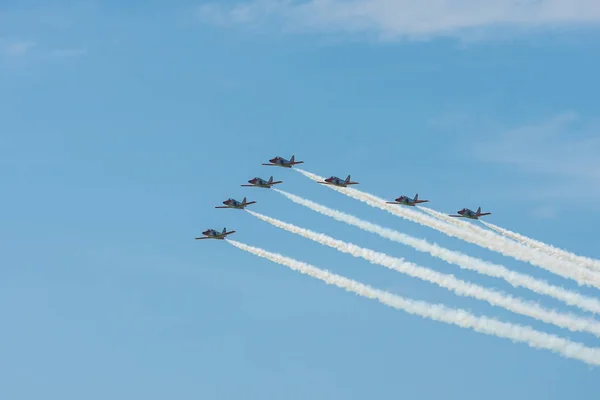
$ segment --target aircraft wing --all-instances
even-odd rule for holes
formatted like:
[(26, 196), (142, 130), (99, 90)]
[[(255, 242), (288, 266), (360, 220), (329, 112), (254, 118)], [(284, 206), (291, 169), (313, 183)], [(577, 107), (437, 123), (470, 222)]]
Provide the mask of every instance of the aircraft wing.
[(346, 182), (343, 184), (348, 185), (355, 185), (360, 183), (358, 182)]
[(246, 187), (253, 187), (257, 185), (247, 184), (242, 184), (239, 186)]
[(224, 206), (215, 206), (215, 208), (221, 209), (228, 208), (230, 207)]
[(451, 217), (459, 217), (460, 218), (464, 216), (460, 215), (448, 215)]
[(401, 203), (393, 201), (394, 202), (385, 202), (388, 204), (401, 204)]
[(418, 200), (413, 202), (416, 204), (428, 202), (430, 201), (428, 200)]
[(271, 185), (280, 184), (284, 182), (282, 181), (277, 181), (269, 183), (269, 185)]
[(247, 202), (243, 205), (247, 205), (254, 204), (257, 202), (255, 201), (250, 201), (252, 202)]
[(279, 166), (278, 164), (266, 163), (262, 163), (263, 166)]
[(210, 239), (210, 237), (199, 237), (197, 238), (194, 239), (197, 240)]
[(227, 233), (223, 234), (223, 238), (224, 237), (228, 235), (232, 234), (236, 232), (234, 229), (233, 231), (225, 232)]
[(485, 213), (480, 213), (479, 216), (483, 216), (490, 215), (492, 214), (489, 212)]
[(305, 162), (303, 161), (294, 162), (296, 161), (288, 163), (288, 165), (293, 165), (302, 164)]

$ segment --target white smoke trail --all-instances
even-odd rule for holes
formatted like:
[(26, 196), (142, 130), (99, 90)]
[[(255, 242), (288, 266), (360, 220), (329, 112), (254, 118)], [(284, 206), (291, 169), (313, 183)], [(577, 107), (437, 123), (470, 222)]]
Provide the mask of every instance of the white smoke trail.
[(480, 221), (489, 228), (494, 230), (510, 238), (520, 242), (530, 247), (543, 252), (559, 259), (568, 261), (574, 263), (580, 263), (599, 272), (600, 270), (600, 260), (578, 255), (556, 247), (511, 231), (492, 224), (485, 221)]
[(485, 301), (492, 305), (504, 308), (515, 313), (531, 317), (575, 332), (586, 331), (600, 337), (600, 323), (590, 319), (581, 318), (571, 314), (562, 314), (552, 310), (548, 310), (535, 303), (521, 300), (481, 286), (460, 280), (451, 275), (445, 274), (408, 262), (403, 259), (392, 257), (386, 254), (362, 247), (346, 242), (263, 215), (254, 211), (246, 210), (250, 214), (272, 225), (348, 254), (365, 259), (371, 263), (383, 266), (390, 269), (437, 285), (452, 291), (461, 296), (470, 297)]
[(440, 304), (432, 304), (405, 298), (380, 290), (350, 279), (293, 259), (284, 256), (228, 239), (224, 239), (229, 243), (240, 249), (312, 277), (367, 298), (375, 299), (384, 304), (411, 314), (473, 330), (478, 332), (528, 344), (531, 348), (545, 349), (569, 358), (576, 359), (590, 365), (600, 365), (600, 351), (558, 336), (534, 330), (530, 327), (504, 322), (484, 316), (478, 317), (464, 310), (449, 308)]
[(360, 219), (354, 216), (329, 208), (279, 189), (273, 189), (295, 203), (327, 216), (390, 240), (407, 245), (419, 251), (428, 253), (451, 264), (489, 276), (503, 279), (515, 287), (523, 287), (539, 294), (551, 296), (568, 304), (595, 313), (600, 313), (600, 301), (560, 287), (552, 285), (542, 280), (534, 278), (528, 275), (512, 271), (501, 265), (494, 264), (459, 252), (450, 250), (429, 242)]
[[(370, 194), (365, 193), (349, 187), (343, 188), (330, 185), (326, 185), (330, 188), (355, 199), (398, 216), (437, 230), (449, 236), (456, 237), (466, 241), (489, 249), (542, 268), (562, 277), (574, 280), (579, 284), (600, 288), (600, 274), (583, 267), (569, 268), (575, 264), (563, 265), (561, 261), (544, 254), (536, 252), (519, 243), (511, 241), (490, 231), (485, 231), (481, 234), (454, 226), (419, 212), (402, 207), (395, 206), (391, 207), (382, 199)], [(322, 181), (322, 177), (300, 169), (294, 169), (313, 180)]]
[(493, 224), (480, 220), (478, 221), (494, 231), (489, 231), (465, 221), (459, 221), (435, 210), (425, 207), (418, 208), (444, 221), (457, 224), (459, 226), (473, 231), (478, 234), (495, 235), (500, 238), (505, 239), (502, 235), (518, 242), (530, 248), (544, 253), (559, 260), (565, 264), (571, 264), (573, 268), (583, 267), (590, 268), (600, 272), (600, 260), (590, 258), (577, 255), (544, 243), (507, 230)]

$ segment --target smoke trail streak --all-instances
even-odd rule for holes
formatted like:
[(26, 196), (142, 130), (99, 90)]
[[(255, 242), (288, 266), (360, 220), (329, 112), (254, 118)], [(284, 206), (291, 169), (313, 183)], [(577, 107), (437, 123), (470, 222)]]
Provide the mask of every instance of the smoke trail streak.
[(348, 254), (367, 260), (371, 263), (383, 266), (390, 269), (437, 285), (452, 291), (460, 296), (471, 297), (485, 301), (492, 305), (504, 308), (515, 313), (531, 317), (575, 332), (586, 331), (600, 337), (600, 323), (594, 320), (581, 318), (571, 314), (562, 314), (553, 310), (548, 310), (535, 303), (523, 300), (474, 284), (456, 278), (452, 275), (445, 274), (408, 262), (403, 259), (392, 257), (387, 254), (360, 247), (351, 243), (346, 242), (263, 215), (254, 211), (246, 210), (250, 214), (272, 225)]
[(449, 308), (440, 304), (432, 304), (405, 298), (380, 290), (350, 279), (293, 259), (255, 247), (250, 246), (230, 239), (224, 239), (229, 243), (242, 250), (266, 259), (322, 281), (370, 299), (375, 299), (384, 304), (411, 314), (473, 330), (485, 334), (500, 337), (527, 344), (533, 348), (549, 350), (565, 357), (579, 360), (590, 365), (600, 365), (600, 350), (593, 348), (589, 348), (582, 344), (557, 336), (534, 330), (530, 327), (504, 322), (484, 316), (478, 317), (464, 310)]
[(480, 221), (486, 226), (510, 238), (520, 242), (530, 247), (560, 259), (575, 263), (581, 263), (586, 266), (600, 272), (600, 260), (578, 255), (556, 247), (511, 231), (492, 224), (485, 221)]
[(470, 270), (493, 277), (503, 279), (515, 287), (523, 287), (539, 294), (550, 296), (562, 301), (569, 305), (578, 307), (584, 310), (600, 314), (600, 301), (546, 282), (527, 275), (512, 271), (501, 265), (494, 264), (459, 252), (450, 250), (429, 242), (360, 219), (356, 217), (324, 206), (279, 189), (272, 189), (295, 203), (340, 221), (378, 235), (382, 237), (411, 247), (418, 251), (424, 252), (465, 269)]
[[(572, 264), (565, 266), (558, 260), (539, 252), (535, 252), (519, 243), (513, 242), (490, 231), (485, 231), (481, 234), (454, 226), (419, 212), (395, 206), (391, 207), (385, 203), (385, 200), (349, 187), (342, 188), (331, 185), (326, 185), (330, 188), (355, 199), (398, 216), (437, 230), (449, 236), (455, 237), (514, 258), (521, 261), (526, 261), (533, 265), (547, 270), (562, 277), (574, 280), (579, 284), (600, 288), (600, 274), (585, 268), (569, 268)], [(300, 169), (294, 169), (313, 180), (322, 181), (322, 177)]]

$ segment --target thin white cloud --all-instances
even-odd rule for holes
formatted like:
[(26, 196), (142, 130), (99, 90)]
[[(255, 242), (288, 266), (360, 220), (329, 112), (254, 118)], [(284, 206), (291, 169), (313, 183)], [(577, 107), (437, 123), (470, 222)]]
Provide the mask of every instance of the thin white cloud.
[(537, 208), (536, 208), (532, 211), (532, 215), (537, 218), (542, 219), (553, 219), (558, 215), (558, 211), (557, 207), (550, 205), (544, 205), (546, 206), (541, 206)]
[(70, 57), (75, 57), (82, 56), (86, 54), (87, 54), (87, 47), (81, 47), (79, 48), (69, 48), (55, 49), (51, 51), (51, 55), (57, 57), (65, 58)]
[[(565, 198), (573, 202), (590, 201), (597, 202), (600, 196), (600, 126), (583, 120), (576, 113), (561, 113), (540, 123), (523, 126), (503, 132), (495, 132), (488, 136), (492, 139), (479, 139), (473, 146), (473, 153), (480, 161), (504, 164), (513, 167), (520, 175), (541, 179), (534, 193), (539, 198)], [(538, 216), (550, 217), (554, 212), (548, 210), (538, 210)]]
[(37, 44), (33, 41), (25, 40), (16, 41), (2, 40), (0, 42), (0, 52), (6, 56), (13, 57), (17, 57), (25, 55), (32, 48)]
[(517, 28), (538, 28), (562, 26), (598, 26), (600, 22), (600, 8), (598, 0), (395, 0), (310, 0), (306, 1), (284, 0), (252, 0), (229, 5), (218, 2), (202, 4), (197, 11), (197, 16), (201, 21), (226, 26), (242, 25), (254, 27), (267, 26), (290, 32), (374, 32), (385, 38), (410, 37), (424, 37), (438, 35), (454, 35), (483, 28), (498, 28), (511, 26)]

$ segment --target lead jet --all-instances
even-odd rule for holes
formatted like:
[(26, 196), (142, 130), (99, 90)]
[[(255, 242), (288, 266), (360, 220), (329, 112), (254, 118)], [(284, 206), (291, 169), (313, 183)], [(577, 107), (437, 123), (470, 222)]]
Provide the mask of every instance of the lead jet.
[(322, 184), (335, 185), (333, 186), (345, 187), (348, 185), (353, 185), (360, 184), (357, 182), (352, 182), (350, 181), (351, 177), (349, 174), (345, 180), (343, 180), (337, 177), (333, 176), (330, 177), (325, 179), (324, 182), (318, 182), (318, 183)]
[(304, 163), (304, 161), (295, 161), (295, 157), (296, 156), (292, 155), (289, 161), (284, 158), (278, 156), (269, 160), (270, 163), (264, 163), (261, 165), (268, 166), (277, 166), (287, 168), (292, 168), (294, 164), (295, 165)]
[(240, 202), (234, 199), (230, 198), (224, 201), (223, 202), (224, 206), (217, 206), (214, 208), (222, 208), (220, 209), (227, 208), (243, 209), (247, 206), (251, 204), (255, 204), (257, 202), (255, 201), (247, 202), (245, 196), (242, 201), (243, 202)]
[(256, 177), (248, 181), (250, 184), (243, 184), (240, 186), (245, 187), (252, 187), (269, 188), (273, 185), (282, 183), (284, 181), (273, 181), (273, 176), (271, 176), (268, 181), (266, 181), (258, 177)]
[(472, 219), (478, 219), (482, 216), (491, 215), (490, 211), (486, 213), (481, 213), (481, 207), (479, 207), (476, 212), (474, 212), (468, 208), (464, 208), (458, 211), (458, 215), (448, 215), (451, 217), (467, 218)]
[(236, 232), (237, 231), (231, 231), (227, 232), (225, 227), (221, 233), (220, 233), (213, 229), (209, 229), (201, 233), (206, 236), (203, 237), (198, 237), (194, 239), (196, 240), (211, 239), (216, 239), (221, 240), (225, 239), (225, 237)]
[(399, 204), (409, 206), (414, 206), (417, 204), (423, 203), (425, 202), (429, 202), (429, 200), (419, 200), (418, 198), (418, 194), (415, 194), (414, 198), (412, 200), (410, 197), (406, 196), (403, 195), (397, 198), (396, 198), (394, 202), (385, 202), (388, 204)]

